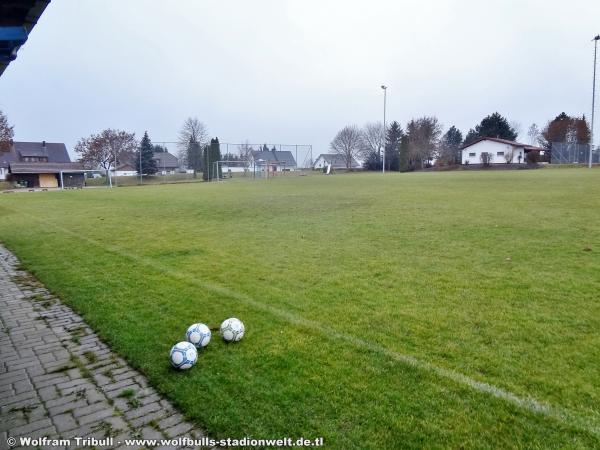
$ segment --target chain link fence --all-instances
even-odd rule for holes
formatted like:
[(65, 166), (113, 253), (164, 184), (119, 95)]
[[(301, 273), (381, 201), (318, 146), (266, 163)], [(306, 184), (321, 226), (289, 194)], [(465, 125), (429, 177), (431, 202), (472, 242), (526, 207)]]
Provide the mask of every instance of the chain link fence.
[[(551, 158), (550, 162), (553, 164), (585, 164), (589, 163), (589, 159), (590, 145), (588, 144), (567, 143), (561, 142), (553, 142), (551, 149)], [(592, 163), (596, 164), (600, 163), (600, 149), (596, 148), (592, 153)]]

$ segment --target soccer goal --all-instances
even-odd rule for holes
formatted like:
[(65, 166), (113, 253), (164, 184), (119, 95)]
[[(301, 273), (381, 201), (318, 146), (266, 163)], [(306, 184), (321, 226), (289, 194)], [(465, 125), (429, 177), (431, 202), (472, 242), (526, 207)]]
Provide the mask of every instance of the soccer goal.
[(213, 163), (214, 167), (214, 173), (219, 175), (217, 176), (218, 181), (241, 177), (253, 177), (253, 167), (249, 161), (233, 160), (221, 160)]

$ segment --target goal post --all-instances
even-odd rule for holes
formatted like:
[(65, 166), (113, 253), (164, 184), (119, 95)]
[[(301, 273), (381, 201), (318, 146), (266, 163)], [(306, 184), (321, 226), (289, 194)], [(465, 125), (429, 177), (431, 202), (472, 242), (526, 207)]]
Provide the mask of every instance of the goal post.
[(218, 174), (217, 180), (220, 181), (233, 178), (246, 177), (253, 177), (253, 168), (251, 162), (239, 160), (221, 160), (213, 163), (214, 167), (213, 169), (215, 174)]

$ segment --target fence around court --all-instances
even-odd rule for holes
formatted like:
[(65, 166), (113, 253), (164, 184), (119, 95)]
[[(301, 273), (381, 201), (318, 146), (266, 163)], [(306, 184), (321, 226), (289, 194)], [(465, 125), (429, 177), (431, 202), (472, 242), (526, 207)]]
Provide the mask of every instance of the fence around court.
[[(589, 163), (589, 159), (590, 145), (588, 144), (569, 143), (559, 142), (553, 142), (551, 148), (551, 157), (550, 162), (553, 164), (585, 164)], [(592, 163), (596, 164), (600, 163), (600, 149), (597, 148), (592, 151)]]
[(281, 152), (289, 151), (295, 159), (297, 169), (307, 169), (312, 168), (313, 162), (313, 150), (311, 144), (273, 144), (265, 143), (261, 144), (239, 143), (226, 143), (220, 143), (220, 148), (223, 161), (234, 160), (240, 157), (242, 153), (246, 153), (250, 150), (261, 151), (265, 146), (269, 151), (273, 150)]
[[(240, 143), (220, 142), (221, 160), (226, 161), (230, 160), (237, 161), (247, 155), (252, 151), (260, 151), (266, 147), (269, 151), (274, 150), (281, 152), (284, 151), (289, 151), (295, 159), (297, 169), (307, 169), (312, 168), (313, 158), (313, 150), (311, 144), (292, 144), (270, 143), (250, 143), (248, 142)], [(179, 158), (181, 155), (182, 149), (177, 142), (172, 141), (153, 142), (153, 144), (161, 147), (173, 155)]]
[[(260, 178), (269, 178), (273, 176), (282, 176), (294, 172), (312, 169), (313, 158), (312, 145), (308, 144), (276, 144), (270, 143), (252, 144), (248, 142), (240, 143), (234, 143), (220, 142), (221, 161), (212, 162), (209, 171), (209, 181), (216, 181), (220, 179), (244, 177), (255, 179)], [(91, 187), (110, 186), (111, 182), (116, 186), (128, 186), (144, 184), (164, 184), (203, 181), (203, 174), (198, 170), (195, 176), (182, 159), (182, 147), (175, 141), (154, 141), (153, 145), (161, 151), (167, 152), (177, 158), (177, 166), (173, 167), (173, 158), (159, 158), (157, 162), (157, 171), (155, 175), (138, 174), (132, 167), (122, 170), (118, 167), (116, 173), (111, 169), (110, 173), (111, 177), (110, 182), (104, 171), (98, 170), (95, 178), (86, 178), (86, 186)], [(250, 153), (254, 151), (262, 151), (265, 147), (268, 151), (287, 152), (292, 155), (295, 164), (290, 163), (288, 158), (284, 164), (277, 164), (276, 154), (266, 162), (262, 161), (248, 161)]]

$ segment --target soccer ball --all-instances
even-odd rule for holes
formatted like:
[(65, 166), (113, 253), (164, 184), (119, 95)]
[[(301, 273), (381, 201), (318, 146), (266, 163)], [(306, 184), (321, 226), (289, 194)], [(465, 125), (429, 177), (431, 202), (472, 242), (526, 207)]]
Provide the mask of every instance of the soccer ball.
[(220, 329), (220, 332), (224, 340), (228, 342), (236, 342), (242, 339), (244, 335), (245, 329), (244, 325), (239, 319), (235, 318), (229, 318), (222, 322)]
[(170, 352), (170, 360), (173, 367), (184, 370), (192, 367), (196, 363), (197, 359), (197, 351), (195, 346), (191, 342), (182, 341), (173, 346)]
[(190, 326), (187, 330), (186, 335), (187, 341), (193, 344), (198, 348), (206, 347), (210, 341), (211, 337), (211, 332), (207, 325), (201, 323), (197, 323)]

